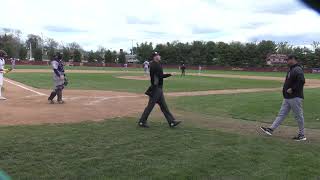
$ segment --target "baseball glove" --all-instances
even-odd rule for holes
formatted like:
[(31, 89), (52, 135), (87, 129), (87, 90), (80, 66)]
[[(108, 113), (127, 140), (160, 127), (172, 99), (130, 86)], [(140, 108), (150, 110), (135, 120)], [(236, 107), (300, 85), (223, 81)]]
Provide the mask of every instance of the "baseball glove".
[(6, 74), (12, 71), (12, 68), (8, 68), (10, 69), (5, 69), (4, 68), (3, 73)]

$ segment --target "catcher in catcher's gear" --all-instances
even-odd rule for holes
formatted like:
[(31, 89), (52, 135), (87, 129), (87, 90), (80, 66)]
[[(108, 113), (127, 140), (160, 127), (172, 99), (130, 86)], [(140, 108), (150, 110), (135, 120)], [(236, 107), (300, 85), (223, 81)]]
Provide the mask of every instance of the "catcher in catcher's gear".
[(57, 53), (51, 63), (53, 70), (54, 73), (53, 74), (54, 88), (49, 97), (48, 100), (50, 104), (54, 104), (55, 103), (53, 99), (57, 96), (57, 101), (59, 104), (63, 104), (64, 102), (62, 99), (62, 93), (64, 88), (68, 83), (65, 73), (64, 66), (62, 60), (62, 55), (59, 53)]

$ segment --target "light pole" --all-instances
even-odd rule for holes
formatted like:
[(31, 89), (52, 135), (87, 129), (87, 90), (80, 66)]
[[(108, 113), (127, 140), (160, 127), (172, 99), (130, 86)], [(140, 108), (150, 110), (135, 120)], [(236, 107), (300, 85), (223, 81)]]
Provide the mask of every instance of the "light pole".
[(32, 46), (30, 41), (29, 44), (29, 52), (30, 56), (29, 60), (32, 61)]

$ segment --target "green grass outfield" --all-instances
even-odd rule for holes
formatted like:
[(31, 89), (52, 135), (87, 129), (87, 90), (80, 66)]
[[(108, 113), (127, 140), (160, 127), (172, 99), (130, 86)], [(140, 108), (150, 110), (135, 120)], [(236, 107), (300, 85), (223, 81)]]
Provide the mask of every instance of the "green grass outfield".
[(162, 121), (158, 122), (153, 121), (151, 129), (140, 129), (136, 127), (136, 122), (134, 118), (125, 118), (96, 123), (86, 123), (63, 125), (52, 125), (5, 127), (0, 127), (0, 167), (15, 179), (106, 179), (147, 179), (173, 179), (177, 180), (192, 179), (269, 179), (288, 179), (292, 180), (309, 179), (315, 179), (320, 177), (319, 165), (320, 163), (319, 144), (289, 142), (284, 140), (261, 137), (237, 135), (214, 130), (202, 129), (184, 125), (179, 128), (171, 129)]
[[(243, 179), (247, 180), (266, 179), (288, 179), (292, 180), (309, 179), (319, 179), (320, 145), (316, 139), (305, 142), (295, 142), (279, 137), (269, 138), (258, 133), (244, 133), (237, 130), (237, 125), (249, 121), (254, 121), (271, 123), (279, 110), (282, 98), (281, 92), (268, 92), (266, 93), (246, 93), (230, 95), (215, 95), (188, 97), (169, 98), (168, 104), (176, 116), (184, 121), (181, 126), (174, 129), (170, 129), (161, 115), (153, 114), (150, 118), (151, 129), (141, 129), (136, 126), (138, 117), (125, 117), (98, 122), (86, 122), (74, 124), (40, 125), (0, 127), (0, 168), (6, 172), (14, 179), (121, 179), (125, 180), (132, 179), (142, 180), (157, 179), (172, 179), (176, 180), (195, 179)], [(165, 84), (165, 91), (193, 91), (217, 89), (280, 87), (282, 82), (273, 81), (187, 76), (183, 78), (177, 76), (169, 79)], [(132, 73), (98, 74), (91, 74), (69, 73), (70, 88), (77, 89), (116, 90), (142, 93), (148, 85), (148, 81), (118, 79), (116, 76), (141, 75)], [(320, 104), (316, 97), (320, 97), (320, 89), (306, 89), (304, 106), (306, 121), (306, 127), (320, 130), (320, 114), (319, 110)], [(14, 73), (9, 73), (7, 77), (35, 87), (52, 89), (52, 73)], [(227, 121), (235, 124), (234, 128), (227, 131), (215, 125)], [(283, 123), (290, 126), (297, 126), (292, 116)]]
[[(239, 71), (233, 71), (213, 70), (203, 70), (202, 73), (207, 74), (226, 74), (239, 75), (260, 76), (266, 76), (283, 77), (287, 74), (283, 72), (259, 72)], [(66, 69), (69, 70), (102, 70), (109, 71), (107, 70), (119, 71), (123, 71), (123, 68), (115, 67), (96, 67), (76, 66), (66, 66)], [(51, 69), (51, 67), (50, 66), (46, 66), (26, 65), (17, 65), (16, 68), (19, 69)], [(320, 79), (320, 74), (305, 74), (306, 78), (315, 79)], [(126, 70), (131, 71), (136, 71), (143, 72), (143, 68), (129, 68)], [(165, 71), (170, 72), (180, 72), (179, 69), (165, 69)], [(194, 73), (198, 73), (198, 71), (196, 70), (187, 70), (187, 72)]]
[[(185, 77), (176, 76), (168, 78), (165, 83), (165, 92), (176, 92), (212, 90), (230, 89), (251, 88), (264, 88), (281, 87), (281, 82), (276, 81), (254, 80), (247, 79), (225, 78), (202, 77), (196, 76), (187, 76)], [(68, 88), (74, 89), (78, 89), (109, 90), (113, 90), (131, 92), (138, 92), (143, 93), (146, 89), (149, 86), (150, 82), (146, 80), (135, 80), (121, 79), (116, 76), (125, 76), (136, 75), (134, 74), (125, 74), (127, 73), (119, 74), (95, 74), (71, 73), (67, 75), (70, 82)], [(6, 76), (9, 78), (26, 84), (38, 88), (51, 89), (53, 85), (52, 78), (52, 73), (10, 73)]]
[[(182, 97), (172, 100), (173, 106), (177, 109), (189, 112), (194, 112), (200, 114), (204, 114), (213, 117), (219, 116), (222, 117), (229, 117), (235, 119), (248, 120), (252, 121), (256, 121), (268, 123), (272, 123), (279, 111), (282, 101), (283, 97), (281, 92), (266, 92), (262, 93), (248, 93), (221, 95), (196, 96), (192, 97)], [(320, 89), (305, 89), (304, 113), (305, 117), (306, 127), (311, 128), (316, 128), (320, 129), (320, 113), (319, 109), (320, 105), (320, 101), (314, 97), (320, 97)], [(296, 122), (292, 115), (282, 124), (288, 125), (297, 126)]]

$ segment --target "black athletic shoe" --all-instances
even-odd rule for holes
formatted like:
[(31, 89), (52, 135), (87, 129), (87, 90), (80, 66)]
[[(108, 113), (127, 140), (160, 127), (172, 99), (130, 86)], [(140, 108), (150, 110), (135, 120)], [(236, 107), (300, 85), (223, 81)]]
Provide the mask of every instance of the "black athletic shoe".
[(272, 136), (273, 130), (271, 128), (261, 127), (259, 128), (266, 134), (270, 136)]
[(172, 128), (176, 127), (177, 126), (182, 122), (180, 121), (174, 121), (172, 122), (168, 125)]
[(146, 123), (140, 122), (138, 124), (139, 127), (144, 128), (149, 128), (149, 127)]
[(308, 139), (303, 135), (299, 134), (299, 135), (293, 138), (293, 140), (298, 141), (305, 141)]

